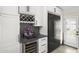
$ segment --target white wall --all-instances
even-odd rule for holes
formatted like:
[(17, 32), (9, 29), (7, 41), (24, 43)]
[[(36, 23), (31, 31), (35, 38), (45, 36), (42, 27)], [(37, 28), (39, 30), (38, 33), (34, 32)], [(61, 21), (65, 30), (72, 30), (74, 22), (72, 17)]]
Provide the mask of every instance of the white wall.
[(40, 31), (42, 33), (40, 34), (48, 35), (48, 23), (47, 16), (48, 18), (47, 13), (47, 9), (45, 8), (48, 8), (44, 6), (43, 9), (43, 17), (42, 21), (43, 25)]
[(64, 16), (64, 17), (71, 16), (79, 16), (79, 7), (76, 6), (72, 7), (74, 6), (70, 7), (72, 6), (68, 7), (66, 9), (65, 8), (63, 12)]

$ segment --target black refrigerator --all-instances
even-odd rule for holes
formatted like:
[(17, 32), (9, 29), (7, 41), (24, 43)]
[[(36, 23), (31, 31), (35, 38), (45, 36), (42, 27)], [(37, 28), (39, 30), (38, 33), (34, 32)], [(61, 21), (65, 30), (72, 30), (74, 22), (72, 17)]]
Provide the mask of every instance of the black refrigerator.
[[(58, 47), (60, 46), (60, 40), (56, 39), (55, 36), (55, 23), (56, 21), (60, 21), (60, 16), (49, 13), (48, 14), (48, 53), (52, 52), (54, 50)], [(60, 39), (60, 38), (59, 37), (59, 39)]]

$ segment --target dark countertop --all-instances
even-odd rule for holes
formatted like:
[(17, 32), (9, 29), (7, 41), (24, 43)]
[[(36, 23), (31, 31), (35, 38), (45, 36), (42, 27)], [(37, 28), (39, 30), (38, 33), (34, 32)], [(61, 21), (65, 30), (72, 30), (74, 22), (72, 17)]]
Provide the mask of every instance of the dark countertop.
[(26, 44), (37, 41), (39, 38), (48, 37), (45, 35), (40, 34), (40, 36), (39, 34), (36, 38), (28, 39), (20, 38), (20, 43), (26, 43)]

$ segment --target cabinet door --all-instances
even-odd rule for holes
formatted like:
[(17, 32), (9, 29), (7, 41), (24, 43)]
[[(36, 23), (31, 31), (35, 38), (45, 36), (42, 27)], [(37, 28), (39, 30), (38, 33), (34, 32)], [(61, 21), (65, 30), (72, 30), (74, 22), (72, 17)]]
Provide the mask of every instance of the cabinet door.
[(54, 7), (54, 13), (58, 15), (62, 15), (62, 10), (60, 8), (56, 7)]
[(19, 13), (24, 13), (24, 15), (27, 11), (27, 7), (25, 6), (19, 6)]
[(48, 12), (49, 11), (51, 13), (59, 15), (62, 15), (62, 10), (59, 8), (55, 6), (49, 6), (51, 7), (47, 6), (46, 8)]
[(2, 39), (0, 41), (0, 52), (9, 53), (16, 53), (20, 52), (20, 48), (18, 36), (19, 32), (19, 16), (3, 15), (0, 16), (2, 20), (2, 34), (1, 32), (2, 36)]
[(0, 6), (0, 13), (6, 14), (10, 14), (14, 15), (18, 14), (18, 6)]
[(47, 37), (43, 37), (45, 38), (40, 38), (38, 41), (38, 52), (41, 53), (46, 53), (47, 51)]
[(35, 15), (35, 10), (36, 12), (35, 6), (19, 6), (19, 13), (28, 14)]
[(38, 26), (42, 26), (43, 20), (42, 22), (43, 18), (43, 7), (37, 7), (36, 18), (36, 24), (34, 25)]
[(43, 14), (43, 7), (39, 6), (30, 6), (30, 13), (34, 14), (35, 16), (35, 26), (42, 26)]

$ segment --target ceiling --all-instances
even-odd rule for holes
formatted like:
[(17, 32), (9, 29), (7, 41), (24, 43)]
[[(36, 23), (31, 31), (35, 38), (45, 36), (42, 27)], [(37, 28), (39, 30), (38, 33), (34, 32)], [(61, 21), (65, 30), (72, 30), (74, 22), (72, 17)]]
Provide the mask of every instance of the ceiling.
[(72, 14), (75, 15), (79, 15), (79, 6), (60, 6), (63, 10), (64, 15), (68, 15)]

